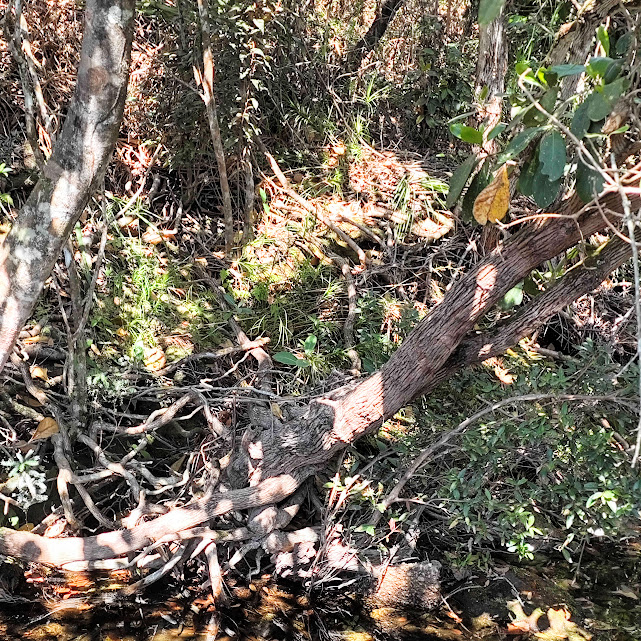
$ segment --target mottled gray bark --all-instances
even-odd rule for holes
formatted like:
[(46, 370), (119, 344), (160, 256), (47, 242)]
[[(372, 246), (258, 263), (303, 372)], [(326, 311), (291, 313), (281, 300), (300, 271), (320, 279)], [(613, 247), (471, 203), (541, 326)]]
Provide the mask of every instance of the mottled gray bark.
[[(475, 125), (485, 123), (487, 132), (491, 131), (501, 120), (503, 105), (503, 94), (505, 90), (505, 79), (508, 63), (508, 54), (505, 27), (505, 17), (502, 10), (500, 15), (487, 25), (479, 25), (479, 51), (476, 71), (475, 94), (478, 99), (486, 87), (487, 94), (484, 99), (480, 101), (480, 107)], [(484, 143), (483, 147), (489, 154), (497, 151), (497, 144), (495, 140)]]
[(8, 236), (0, 248), (0, 370), (4, 367), (20, 331), (30, 315), (40, 293), (67, 238), (91, 196), (102, 180), (116, 142), (123, 112), (128, 80), (135, 5), (135, 0), (86, 0), (85, 27), (76, 87), (61, 134), (39, 180), (19, 214)]

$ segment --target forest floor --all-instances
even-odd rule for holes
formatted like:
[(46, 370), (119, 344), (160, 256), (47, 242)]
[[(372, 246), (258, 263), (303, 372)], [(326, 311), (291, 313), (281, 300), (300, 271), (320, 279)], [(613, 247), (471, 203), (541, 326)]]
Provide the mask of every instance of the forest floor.
[[(428, 149), (396, 141), (387, 148), (351, 131), (291, 152), (266, 135), (253, 157), (255, 205), (250, 220), (243, 214), (244, 192), (238, 157), (227, 158), (235, 213), (235, 254), (225, 256), (220, 191), (205, 133), (194, 143), (178, 126), (169, 131), (178, 139), (160, 143), (147, 118), (170, 116), (154, 110), (174, 89), (163, 81), (171, 75), (157, 57), (159, 34), (141, 19), (133, 59), (132, 88), (138, 99), (128, 102), (125, 125), (103, 193), (95, 194), (20, 338), (18, 357), (5, 371), (0, 396), (3, 524), (52, 537), (129, 525), (200, 496), (221, 477), (255, 407), (264, 407), (278, 419), (290, 404), (379, 369), (416, 323), (440, 302), (448, 288), (511, 232), (497, 226), (481, 227), (445, 206), (448, 179), (461, 159), (451, 144), (437, 141)], [(540, 639), (588, 637), (564, 623), (570, 614), (598, 637), (624, 641), (638, 637), (637, 603), (641, 581), (634, 526), (641, 490), (635, 476), (625, 474), (634, 426), (638, 368), (630, 363), (635, 350), (632, 277), (626, 267), (504, 355), (459, 373), (428, 397), (403, 408), (375, 435), (353, 446), (307, 487), (295, 527), (313, 526), (328, 539), (339, 533), (371, 560), (437, 560), (441, 565), (443, 603), (431, 614), (395, 613), (351, 598), (348, 583), (325, 563), (321, 545), (307, 550), (310, 574), (295, 578), (281, 559), (249, 545), (218, 546), (228, 600), (222, 607), (221, 636), (271, 639), (468, 638), (535, 634), (533, 608), (543, 609)], [(204, 638), (214, 607), (207, 564), (200, 554), (170, 566), (181, 546), (173, 542), (138, 559), (152, 565), (63, 571), (4, 563), (0, 572), (0, 600), (9, 612), (0, 629), (5, 638), (94, 638), (97, 625), (104, 638)], [(71, 95), (80, 31), (74, 2), (59, 2), (53, 30), (28, 15), (35, 41), (56, 51), (56, 95), (47, 98), (58, 112)], [(0, 184), (19, 208), (36, 177), (23, 137), (21, 109), (2, 99), (1, 157), (15, 168)], [(500, 323), (562, 275), (589, 246), (542, 266), (483, 320), (483, 327)], [(73, 484), (87, 492), (61, 507), (57, 471), (66, 465), (51, 441), (58, 434), (85, 436), (68, 449)], [(400, 500), (382, 518), (379, 507), (415, 459), (474, 416), (413, 475)], [(256, 349), (270, 355), (271, 389), (258, 387)], [(0, 79), (5, 95), (20, 94), (16, 73)], [(516, 218), (532, 210), (530, 202), (515, 202), (510, 213)], [(13, 206), (5, 206), (1, 230), (8, 231)], [(239, 520), (231, 513), (221, 525), (235, 529)], [(599, 546), (606, 538), (621, 541), (617, 549)], [(598, 556), (617, 559), (605, 572)], [(10, 68), (8, 49), (1, 46), (0, 60)], [(26, 607), (35, 593), (42, 603)]]

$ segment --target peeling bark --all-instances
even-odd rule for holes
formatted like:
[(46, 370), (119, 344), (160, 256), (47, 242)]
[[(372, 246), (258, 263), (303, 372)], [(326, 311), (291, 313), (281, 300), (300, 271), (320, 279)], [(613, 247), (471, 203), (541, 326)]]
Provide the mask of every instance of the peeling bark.
[(61, 134), (39, 180), (19, 214), (9, 234), (0, 248), (0, 370), (4, 367), (19, 333), (28, 318), (61, 250), (75, 223), (83, 211), (89, 199), (102, 180), (117, 139), (126, 97), (135, 7), (135, 0), (87, 0), (85, 12), (85, 27), (76, 87)]

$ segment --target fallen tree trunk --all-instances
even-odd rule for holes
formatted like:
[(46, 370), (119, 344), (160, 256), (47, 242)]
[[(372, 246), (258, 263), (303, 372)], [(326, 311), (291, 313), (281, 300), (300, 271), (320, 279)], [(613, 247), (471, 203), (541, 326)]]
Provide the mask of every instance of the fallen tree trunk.
[(76, 87), (63, 128), (52, 155), (43, 170), (43, 175), (33, 189), (0, 249), (0, 372), (6, 363), (20, 331), (27, 320), (71, 230), (103, 178), (117, 139), (126, 97), (133, 30), (135, 0), (87, 0), (85, 11), (85, 27)]
[[(313, 400), (304, 414), (283, 423), (275, 419), (262, 432), (257, 433), (251, 452), (262, 452), (262, 459), (250, 461), (255, 473), (247, 476), (251, 486), (220, 494), (212, 494), (184, 507), (177, 508), (154, 520), (128, 530), (115, 531), (91, 537), (48, 539), (25, 532), (0, 529), (0, 554), (59, 566), (72, 561), (89, 561), (119, 556), (145, 547), (177, 532), (187, 530), (217, 516), (276, 503), (291, 495), (305, 479), (322, 469), (336, 452), (365, 434), (375, 431), (389, 417), (417, 396), (429, 390), (444, 378), (441, 371), (457, 367), (466, 359), (475, 360), (491, 357), (493, 350), (507, 346), (508, 338), (535, 327), (536, 320), (544, 321), (543, 313), (524, 314), (517, 328), (493, 341), (492, 347), (485, 349), (486, 337), (463, 343), (462, 353), (454, 352), (475, 324), (512, 287), (543, 261), (553, 257), (608, 225), (601, 211), (622, 212), (620, 196), (616, 192), (603, 195), (600, 210), (594, 206), (583, 208), (581, 215), (571, 217), (577, 201), (569, 200), (564, 211), (566, 218), (548, 218), (525, 227), (502, 247), (496, 250), (450, 289), (442, 303), (425, 319), (421, 321), (381, 371), (358, 383), (348, 385)], [(576, 297), (596, 286), (606, 269), (614, 268), (628, 256), (623, 241), (614, 241), (597, 259), (598, 276), (581, 273), (581, 279), (567, 281), (563, 295), (554, 299), (556, 305), (569, 303), (568, 283), (583, 290), (575, 289)], [(634, 197), (633, 207), (641, 206), (639, 195)]]

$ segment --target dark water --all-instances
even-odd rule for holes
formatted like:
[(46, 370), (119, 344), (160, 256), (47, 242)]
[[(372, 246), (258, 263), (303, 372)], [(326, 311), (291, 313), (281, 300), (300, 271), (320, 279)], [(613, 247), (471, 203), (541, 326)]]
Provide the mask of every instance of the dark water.
[[(525, 639), (528, 634), (517, 635), (522, 624), (508, 613), (507, 602), (513, 600), (512, 609), (529, 616), (536, 605), (544, 612), (537, 620), (541, 631), (531, 637), (543, 641), (595, 639), (607, 641), (639, 641), (641, 637), (641, 546), (632, 543), (625, 548), (588, 550), (580, 569), (545, 559), (530, 567), (510, 567), (500, 564), (487, 575), (478, 573), (444, 582), (445, 601), (437, 611), (422, 614), (370, 607), (352, 598), (345, 590), (327, 587), (304, 596), (293, 586), (275, 585), (267, 576), (248, 585), (227, 584), (226, 603), (214, 612), (208, 591), (173, 580), (141, 596), (119, 597), (120, 578), (48, 576), (46, 583), (35, 581), (29, 587), (13, 576), (0, 583), (0, 639), (31, 639), (37, 641), (138, 641), (203, 640), (217, 638), (223, 640), (295, 640), (370, 641), (379, 639), (436, 640), (506, 639)], [(552, 616), (563, 611), (571, 618), (566, 632), (559, 633), (547, 618), (550, 607)]]

